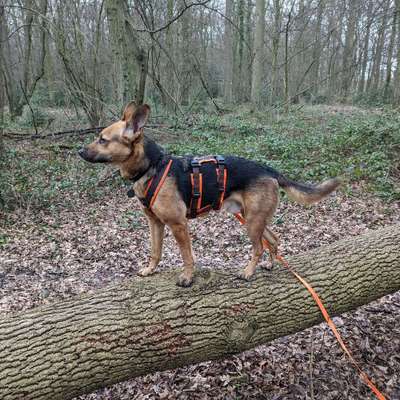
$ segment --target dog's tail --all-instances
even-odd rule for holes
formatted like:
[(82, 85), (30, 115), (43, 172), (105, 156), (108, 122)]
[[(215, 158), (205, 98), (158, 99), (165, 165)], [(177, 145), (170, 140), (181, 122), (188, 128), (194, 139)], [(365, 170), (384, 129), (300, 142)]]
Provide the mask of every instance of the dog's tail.
[(280, 174), (278, 178), (277, 178), (279, 186), (286, 192), (289, 198), (301, 204), (306, 205), (312, 204), (318, 202), (335, 190), (341, 183), (339, 179), (337, 178), (327, 180), (318, 185), (309, 185), (295, 182), (287, 178)]

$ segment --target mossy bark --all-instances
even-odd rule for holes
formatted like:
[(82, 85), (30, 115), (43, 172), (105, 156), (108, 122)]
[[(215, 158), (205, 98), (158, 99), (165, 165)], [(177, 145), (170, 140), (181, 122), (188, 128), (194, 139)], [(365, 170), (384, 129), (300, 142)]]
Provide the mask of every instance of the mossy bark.
[[(1, 400), (20, 399), (68, 399), (140, 375), (207, 360), (217, 359), (252, 348), (273, 339), (299, 331), (322, 321), (321, 315), (309, 294), (284, 267), (277, 267), (272, 272), (258, 271), (253, 282), (243, 282), (231, 274), (207, 271), (198, 272), (193, 287), (186, 289), (175, 286), (177, 272), (163, 273), (147, 278), (135, 278), (124, 283), (83, 296), (28, 311), (0, 321), (0, 396)], [(344, 312), (400, 289), (400, 226), (397, 225), (352, 238), (288, 259), (289, 263), (318, 291), (329, 312), (334, 315)]]

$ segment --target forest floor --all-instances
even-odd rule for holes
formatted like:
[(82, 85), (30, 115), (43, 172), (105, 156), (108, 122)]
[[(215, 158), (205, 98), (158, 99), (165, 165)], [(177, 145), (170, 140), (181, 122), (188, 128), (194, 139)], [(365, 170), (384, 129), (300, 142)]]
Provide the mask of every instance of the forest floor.
[[(75, 151), (83, 142), (70, 139), (56, 142), (52, 141), (29, 143), (7, 142), (8, 166), (2, 189), (4, 211), (0, 217), (0, 317), (91, 291), (133, 276), (147, 262), (150, 244), (147, 224), (137, 200), (126, 198), (126, 188), (118, 178), (110, 178), (110, 170), (89, 166), (77, 159)], [(338, 174), (347, 177), (345, 187), (316, 206), (304, 208), (283, 198), (274, 220), (273, 229), (281, 238), (281, 250), (284, 255), (298, 254), (345, 237), (359, 235), (369, 230), (400, 222), (400, 205), (398, 199), (398, 159), (391, 153), (394, 147), (398, 150), (399, 120), (395, 115), (378, 110), (372, 112), (342, 107), (304, 110), (300, 116), (270, 121), (259, 121), (256, 117), (228, 119), (204, 117), (199, 125), (184, 135), (170, 128), (165, 136), (161, 133), (156, 135), (171, 151), (203, 154), (220, 152), (221, 148), (262, 161), (271, 160), (272, 164), (286, 171), (291, 177), (315, 180)], [(83, 400), (130, 399), (366, 399), (374, 398), (360, 380), (324, 323), (304, 331), (285, 337), (230, 358), (152, 374), (125, 382), (79, 398)], [(400, 291), (336, 318), (335, 322), (363, 368), (390, 399), (400, 399)], [(231, 217), (222, 213), (214, 213), (191, 223), (194, 250), (197, 256), (197, 267), (237, 271), (245, 265), (250, 253), (250, 244), (240, 225)], [(164, 256), (159, 271), (181, 268), (180, 256), (171, 234), (167, 231)], [(370, 140), (377, 140), (373, 151), (363, 150), (363, 132), (371, 132)], [(325, 137), (348, 150), (348, 154), (331, 156), (333, 143)], [(324, 137), (315, 142), (307, 137), (322, 129)], [(323, 140), (326, 151), (313, 152)], [(379, 145), (390, 136), (388, 150)], [(371, 133), (380, 128), (379, 142)], [(354, 160), (349, 166), (344, 158)], [(347, 131), (345, 143), (341, 136)]]

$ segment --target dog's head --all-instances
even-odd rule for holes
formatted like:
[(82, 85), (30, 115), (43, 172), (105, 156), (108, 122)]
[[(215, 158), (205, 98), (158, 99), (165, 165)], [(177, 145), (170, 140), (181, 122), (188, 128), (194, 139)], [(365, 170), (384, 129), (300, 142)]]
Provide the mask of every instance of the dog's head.
[(138, 106), (133, 102), (130, 102), (125, 108), (121, 119), (102, 130), (98, 138), (93, 142), (79, 150), (79, 155), (86, 161), (94, 163), (110, 163), (120, 165), (127, 161), (134, 152), (136, 147), (140, 146), (143, 141), (143, 129), (148, 119), (150, 112), (150, 106), (146, 104)]

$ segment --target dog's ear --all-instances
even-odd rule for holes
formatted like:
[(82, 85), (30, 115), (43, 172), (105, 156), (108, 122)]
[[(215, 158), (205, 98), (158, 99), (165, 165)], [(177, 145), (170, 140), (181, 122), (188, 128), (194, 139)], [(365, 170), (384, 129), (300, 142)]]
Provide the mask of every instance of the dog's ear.
[(126, 128), (123, 135), (131, 141), (134, 141), (142, 135), (142, 128), (146, 125), (150, 112), (150, 106), (146, 104), (137, 107), (130, 119), (126, 121)]
[(133, 115), (135, 112), (137, 108), (135, 101), (131, 101), (126, 105), (121, 118), (122, 121), (127, 121), (131, 120)]

